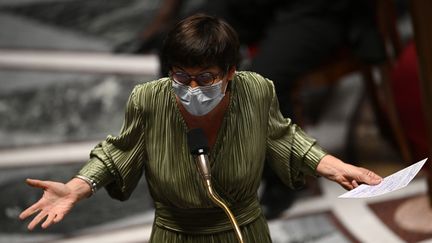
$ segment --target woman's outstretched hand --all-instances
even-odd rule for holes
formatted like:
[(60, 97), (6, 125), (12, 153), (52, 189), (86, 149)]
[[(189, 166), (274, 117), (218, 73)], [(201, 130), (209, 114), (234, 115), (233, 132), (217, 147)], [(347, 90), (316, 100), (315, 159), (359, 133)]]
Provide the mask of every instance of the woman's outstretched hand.
[(317, 172), (318, 174), (338, 183), (343, 187), (348, 190), (355, 188), (360, 184), (364, 184), (375, 185), (379, 184), (383, 180), (380, 176), (369, 170), (364, 168), (345, 163), (335, 157), (330, 155), (325, 155), (317, 166)]
[(39, 224), (44, 221), (40, 226), (44, 229), (55, 223), (60, 222), (66, 214), (68, 214), (75, 204), (81, 199), (91, 194), (90, 186), (85, 182), (79, 179), (75, 178), (66, 184), (58, 182), (27, 179), (26, 183), (30, 186), (37, 188), (43, 189), (44, 191), (43, 195), (40, 200), (22, 212), (18, 217), (23, 220), (32, 215), (37, 214), (29, 224), (27, 229), (32, 230)]

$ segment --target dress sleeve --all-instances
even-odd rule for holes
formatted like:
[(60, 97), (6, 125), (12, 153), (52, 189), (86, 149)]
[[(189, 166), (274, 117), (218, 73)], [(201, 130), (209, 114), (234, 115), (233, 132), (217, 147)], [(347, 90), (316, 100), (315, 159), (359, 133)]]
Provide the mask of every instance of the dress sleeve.
[(316, 168), (319, 162), (326, 154), (320, 146), (316, 142), (316, 140), (308, 136), (300, 127), (295, 124), (293, 124), (291, 119), (283, 117), (280, 111), (277, 97), (272, 83), (272, 99), (269, 112), (268, 125), (267, 150), (267, 159), (266, 163), (269, 163), (272, 168), (278, 175), (285, 184), (293, 188), (298, 188), (304, 184), (304, 174), (316, 176)]
[(137, 86), (132, 92), (126, 106), (125, 117), (122, 128), (118, 136), (113, 136), (109, 135), (106, 140), (101, 142), (91, 151), (89, 160), (79, 172), (78, 174), (91, 179), (96, 182), (97, 188), (105, 187), (111, 197), (121, 200), (125, 200), (129, 198), (143, 173), (143, 168), (145, 152), (143, 137), (143, 127), (144, 125), (142, 113), (137, 101)]

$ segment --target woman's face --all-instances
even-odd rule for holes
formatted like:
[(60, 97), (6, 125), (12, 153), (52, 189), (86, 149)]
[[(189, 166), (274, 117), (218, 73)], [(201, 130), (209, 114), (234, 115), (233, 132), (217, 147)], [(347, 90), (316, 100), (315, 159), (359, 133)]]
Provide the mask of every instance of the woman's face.
[(200, 86), (204, 86), (211, 85), (220, 81), (221, 79), (223, 82), (223, 86), (227, 86), (226, 85), (230, 79), (231, 80), (234, 73), (235, 69), (229, 70), (228, 73), (224, 73), (219, 67), (216, 66), (206, 67), (205, 68), (199, 67), (185, 68), (187, 67), (173, 67), (170, 73), (170, 75), (175, 81), (179, 83), (188, 85), (193, 88)]

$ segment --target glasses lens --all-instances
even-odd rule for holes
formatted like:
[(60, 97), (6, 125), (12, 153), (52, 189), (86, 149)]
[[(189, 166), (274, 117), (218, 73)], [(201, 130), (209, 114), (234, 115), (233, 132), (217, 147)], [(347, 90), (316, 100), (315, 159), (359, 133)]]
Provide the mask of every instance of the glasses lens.
[(207, 85), (211, 84), (214, 80), (215, 78), (213, 74), (208, 72), (207, 73), (203, 73), (197, 76), (196, 79), (197, 82), (202, 85)]
[(178, 82), (180, 83), (187, 84), (188, 84), (190, 80), (190, 76), (188, 74), (181, 72), (174, 72), (172, 75), (173, 79)]

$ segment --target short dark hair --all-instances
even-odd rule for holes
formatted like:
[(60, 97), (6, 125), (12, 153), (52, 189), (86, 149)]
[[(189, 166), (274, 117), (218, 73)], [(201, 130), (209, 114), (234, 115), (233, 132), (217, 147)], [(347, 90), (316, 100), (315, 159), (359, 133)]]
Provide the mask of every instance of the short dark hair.
[(227, 23), (222, 19), (204, 14), (195, 14), (188, 17), (176, 24), (172, 30), (168, 34), (165, 40), (162, 48), (161, 59), (162, 70), (169, 71), (173, 66), (190, 67), (204, 67), (217, 66), (225, 72), (230, 68), (237, 65), (239, 60), (239, 40), (236, 31)]

